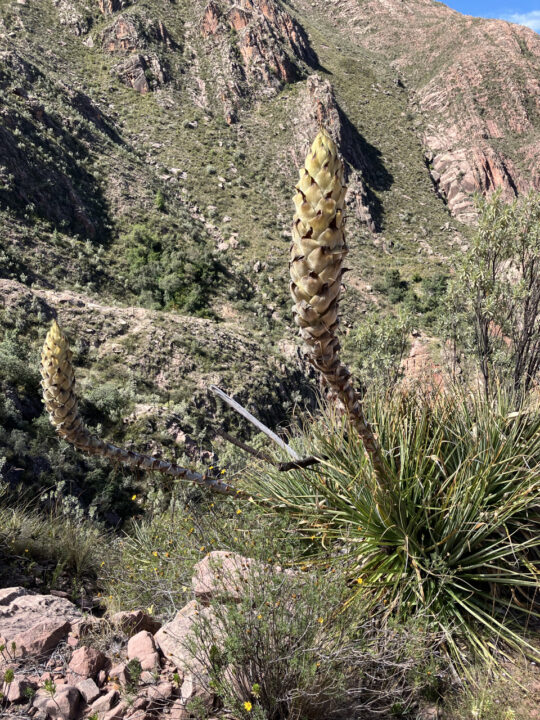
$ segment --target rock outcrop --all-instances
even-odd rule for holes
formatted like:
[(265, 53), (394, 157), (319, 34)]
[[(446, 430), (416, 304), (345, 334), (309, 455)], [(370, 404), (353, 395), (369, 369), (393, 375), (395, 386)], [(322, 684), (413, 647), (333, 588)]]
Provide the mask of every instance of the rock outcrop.
[(426, 161), (435, 185), (454, 216), (463, 222), (474, 222), (476, 215), (472, 198), (474, 192), (488, 193), (500, 187), (508, 199), (531, 188), (540, 188), (540, 132), (538, 122), (540, 107), (540, 36), (530, 29), (502, 21), (468, 17), (432, 0), (411, 0), (400, 2), (333, 0), (328, 16), (337, 33), (345, 31), (355, 42), (388, 60), (404, 82), (409, 93), (411, 110), (418, 115), (417, 131), (425, 149)]
[(134, 16), (120, 16), (107, 28), (102, 32), (102, 47), (107, 52), (114, 55), (128, 56), (112, 69), (112, 73), (118, 77), (122, 83), (142, 94), (161, 86), (167, 81), (167, 73), (163, 62), (157, 53), (148, 48), (153, 41), (160, 42), (171, 48), (173, 43), (163, 23), (159, 22), (155, 23), (147, 22), (145, 27), (142, 20)]
[(256, 98), (270, 97), (286, 84), (294, 81), (302, 76), (307, 66), (316, 67), (317, 58), (309, 43), (306, 33), (296, 20), (281, 6), (272, 0), (244, 0), (240, 3), (234, 3), (230, 0), (211, 0), (204, 8), (200, 24), (200, 32), (207, 48), (217, 59), (215, 65), (222, 68), (221, 77), (217, 78), (220, 86), (218, 93), (223, 103), (228, 122), (234, 121), (237, 107), (244, 101)]
[[(18, 587), (0, 590), (0, 626), (4, 648), (0, 656), (0, 670), (13, 670), (12, 680), (4, 684), (3, 706), (7, 717), (35, 717), (44, 720), (74, 720), (96, 716), (102, 720), (150, 720), (160, 717), (169, 717), (173, 720), (186, 720), (193, 715), (192, 701), (209, 713), (214, 706), (215, 699), (206, 674), (207, 665), (199, 651), (194, 630), (200, 622), (210, 623), (220, 643), (221, 621), (208, 603), (212, 601), (221, 603), (242, 598), (249, 573), (258, 565), (254, 561), (235, 553), (214, 551), (195, 566), (192, 584), (196, 596), (171, 621), (154, 633), (144, 630), (122, 637), (122, 625), (131, 633), (134, 627), (160, 625), (140, 610), (120, 613), (110, 619), (118, 631), (114, 638), (114, 654), (116, 665), (112, 665), (112, 652), (107, 654), (85, 644), (80, 612), (68, 601), (57, 597), (31, 594)], [(49, 635), (39, 652), (36, 646), (32, 654), (19, 652), (18, 638), (33, 636), (36, 643), (43, 638), (40, 628), (43, 621), (65, 628), (65, 632)], [(94, 618), (93, 625), (109, 622)], [(47, 663), (47, 652), (56, 653)], [(63, 643), (69, 631), (69, 643)]]
[(57, 8), (61, 24), (66, 26), (71, 32), (77, 36), (85, 35), (90, 30), (91, 24), (91, 19), (89, 14), (78, 8), (69, 0), (53, 0), (54, 4)]
[(72, 628), (72, 624), (82, 620), (82, 615), (76, 606), (68, 600), (51, 595), (39, 595), (31, 594), (21, 587), (0, 590), (0, 644), (7, 648), (7, 655), (3, 655), (0, 662), (11, 655), (16, 658), (30, 656), (39, 657), (45, 655), (56, 647), (61, 641), (65, 639)]

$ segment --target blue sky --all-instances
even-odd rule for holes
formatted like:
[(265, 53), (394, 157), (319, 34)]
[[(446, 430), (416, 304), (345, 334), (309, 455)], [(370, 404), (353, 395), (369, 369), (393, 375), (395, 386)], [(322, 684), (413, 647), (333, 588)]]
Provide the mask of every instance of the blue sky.
[(540, 0), (442, 0), (446, 5), (465, 14), (491, 18), (499, 18), (526, 25), (540, 33)]

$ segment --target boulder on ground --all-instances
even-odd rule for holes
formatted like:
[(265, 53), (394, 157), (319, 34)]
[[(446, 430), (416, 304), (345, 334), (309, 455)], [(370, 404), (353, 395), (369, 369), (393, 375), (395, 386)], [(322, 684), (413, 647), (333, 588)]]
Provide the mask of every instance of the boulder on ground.
[(66, 599), (53, 596), (29, 593), (22, 587), (4, 589), (0, 591), (0, 632), (3, 644), (10, 648), (14, 647), (13, 653), (16, 657), (29, 656), (38, 656), (49, 652), (65, 639), (70, 631), (73, 623), (82, 620), (82, 614), (75, 605)]
[(103, 715), (103, 720), (122, 720), (126, 714), (129, 708), (128, 703), (124, 701), (122, 701), (119, 703), (108, 712)]
[(139, 660), (142, 670), (152, 670), (159, 667), (159, 658), (153, 636), (150, 632), (143, 630), (130, 638), (128, 642), (127, 651), (128, 660)]
[(86, 677), (78, 682), (76, 686), (83, 698), (86, 703), (90, 704), (98, 698), (100, 694), (100, 689), (92, 678)]
[(148, 708), (157, 710), (161, 709), (169, 703), (174, 693), (174, 688), (172, 683), (168, 681), (163, 681), (155, 685), (148, 687), (146, 691), (146, 696), (148, 700)]
[(205, 675), (204, 665), (194, 657), (189, 647), (190, 643), (188, 638), (192, 635), (196, 623), (202, 620), (211, 624), (218, 635), (219, 631), (219, 622), (212, 608), (201, 605), (197, 600), (193, 600), (180, 610), (172, 621), (163, 626), (154, 636), (155, 641), (165, 658), (171, 661), (180, 672), (191, 671)]
[(37, 686), (35, 682), (29, 681), (24, 675), (15, 675), (13, 681), (6, 686), (4, 685), (5, 696), (8, 702), (13, 703), (20, 703), (28, 700), (31, 695), (35, 690)]
[(71, 672), (86, 678), (94, 678), (100, 670), (104, 669), (109, 662), (108, 658), (101, 652), (93, 647), (83, 646), (74, 651), (68, 668)]
[(106, 713), (111, 710), (118, 700), (119, 694), (116, 689), (112, 689), (107, 693), (96, 700), (91, 704), (88, 713), (90, 716), (97, 713), (98, 715)]
[(207, 555), (195, 565), (192, 581), (193, 589), (198, 600), (204, 604), (215, 598), (226, 600), (230, 599), (238, 601), (244, 596), (244, 588), (252, 572), (262, 566), (254, 560), (233, 552), (223, 551), (213, 551)]
[(44, 713), (52, 719), (65, 720), (73, 720), (77, 717), (77, 713), (81, 698), (79, 691), (74, 686), (66, 685), (65, 686), (57, 687), (54, 694), (45, 689), (38, 690), (33, 701), (33, 706)]

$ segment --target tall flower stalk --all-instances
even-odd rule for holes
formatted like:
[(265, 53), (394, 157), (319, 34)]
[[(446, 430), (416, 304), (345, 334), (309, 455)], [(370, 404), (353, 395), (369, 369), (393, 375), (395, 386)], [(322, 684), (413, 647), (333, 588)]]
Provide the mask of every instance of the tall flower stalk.
[(360, 394), (355, 390), (349, 369), (339, 360), (340, 343), (335, 333), (339, 323), (338, 308), (342, 290), (343, 260), (348, 252), (343, 227), (345, 187), (343, 165), (334, 142), (323, 128), (316, 137), (301, 169), (294, 199), (296, 210), (293, 222), (290, 256), (291, 293), (295, 303), (293, 310), (310, 362), (322, 375), (323, 383), (349, 416), (362, 441), (382, 489), (386, 484), (386, 469), (379, 444), (371, 427), (365, 418)]

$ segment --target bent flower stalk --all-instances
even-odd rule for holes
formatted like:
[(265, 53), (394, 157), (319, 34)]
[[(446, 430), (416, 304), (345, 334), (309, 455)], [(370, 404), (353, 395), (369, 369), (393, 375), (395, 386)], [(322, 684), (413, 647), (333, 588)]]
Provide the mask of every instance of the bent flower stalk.
[(75, 379), (71, 352), (67, 338), (55, 320), (48, 333), (41, 354), (41, 372), (44, 403), (52, 423), (59, 435), (85, 453), (92, 455), (98, 455), (134, 468), (149, 471), (154, 471), (184, 479), (208, 487), (212, 490), (228, 494), (237, 494), (234, 488), (226, 483), (156, 457), (121, 448), (106, 442), (91, 433), (84, 423), (78, 408), (78, 401), (75, 392)]

